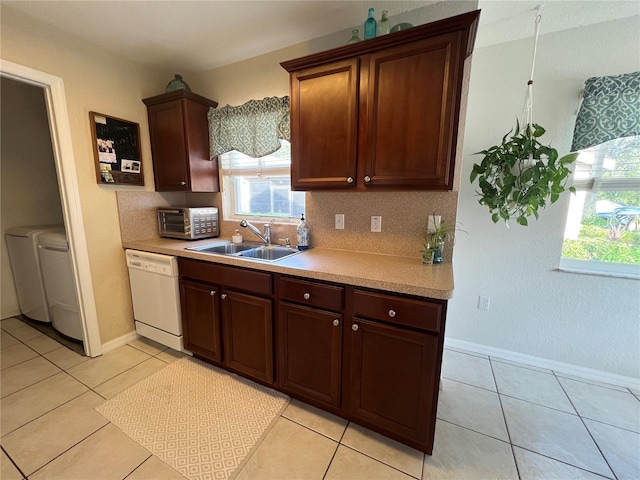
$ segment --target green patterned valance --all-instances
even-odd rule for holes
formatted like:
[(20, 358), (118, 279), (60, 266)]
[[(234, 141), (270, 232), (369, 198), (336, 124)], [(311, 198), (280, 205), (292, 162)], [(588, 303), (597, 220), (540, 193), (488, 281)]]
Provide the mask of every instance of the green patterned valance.
[(271, 154), (280, 148), (279, 139), (289, 140), (290, 136), (289, 125), (289, 96), (285, 97), (269, 97), (262, 100), (252, 100), (240, 106), (233, 106), (227, 105), (219, 109), (210, 109), (208, 115), (210, 135), (210, 154), (212, 158), (230, 151), (236, 150), (252, 157), (257, 158)]
[(582, 150), (617, 138), (640, 135), (640, 72), (611, 76), (590, 78), (586, 81), (582, 104), (577, 117), (573, 138), (572, 151)]

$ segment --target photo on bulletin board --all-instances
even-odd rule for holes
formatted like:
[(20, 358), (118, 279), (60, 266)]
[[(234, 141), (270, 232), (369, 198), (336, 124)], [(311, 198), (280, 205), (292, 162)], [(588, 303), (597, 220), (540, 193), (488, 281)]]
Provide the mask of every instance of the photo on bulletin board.
[(96, 168), (97, 180), (99, 184), (121, 184), (143, 186), (144, 182), (142, 171), (142, 160), (141, 156), (139, 124), (94, 112), (89, 112)]

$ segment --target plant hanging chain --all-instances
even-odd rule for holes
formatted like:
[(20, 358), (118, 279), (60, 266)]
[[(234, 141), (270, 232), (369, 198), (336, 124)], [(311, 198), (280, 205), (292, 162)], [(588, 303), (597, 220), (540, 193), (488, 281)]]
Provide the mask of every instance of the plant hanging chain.
[(532, 58), (531, 73), (527, 85), (522, 117), (525, 125), (533, 124), (533, 82), (535, 67), (535, 63), (536, 59), (541, 17), (540, 12), (544, 5), (539, 5), (536, 9), (536, 16), (534, 30), (534, 42)]
[[(537, 124), (533, 123), (533, 80), (541, 17), (540, 12), (542, 6), (537, 6), (536, 12), (533, 55), (531, 73), (528, 83), (522, 117), (524, 124), (521, 130), (519, 121), (516, 122), (516, 127), (504, 136), (500, 145), (496, 145), (477, 153), (485, 156), (480, 164), (474, 164), (470, 177), (471, 184), (477, 179), (480, 191), (475, 191), (479, 197), (479, 204), (488, 206), (495, 224), (502, 218), (508, 227), (510, 219), (515, 218), (517, 223), (524, 226), (528, 225), (527, 217), (533, 216), (538, 219), (538, 209), (546, 206), (547, 199), (553, 204), (565, 189), (566, 181), (571, 172), (567, 167), (577, 158), (577, 153), (567, 155), (559, 159), (557, 150), (541, 144), (538, 139), (545, 133), (545, 129)], [(573, 186), (568, 189), (574, 191)]]

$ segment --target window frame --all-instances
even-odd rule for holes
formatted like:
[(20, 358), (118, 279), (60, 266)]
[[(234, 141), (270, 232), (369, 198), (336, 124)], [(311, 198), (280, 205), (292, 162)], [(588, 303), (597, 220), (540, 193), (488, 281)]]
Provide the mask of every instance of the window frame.
[[(607, 149), (599, 148), (601, 144), (591, 148), (582, 150), (581, 153), (587, 153), (594, 150), (594, 168), (589, 172), (597, 174), (584, 178), (575, 178), (575, 170), (572, 183), (578, 193), (585, 192), (586, 195), (612, 191), (640, 191), (640, 177), (623, 178), (619, 177), (604, 177), (600, 174), (603, 172)], [(586, 260), (563, 257), (561, 253), (558, 270), (572, 273), (587, 274), (634, 279), (640, 279), (640, 265), (627, 263), (606, 262), (598, 260)], [(574, 199), (572, 196), (565, 221), (565, 231), (563, 235), (563, 249), (569, 222), (569, 216)], [(579, 220), (581, 227), (583, 218)], [(578, 165), (580, 156), (575, 164)]]
[[(296, 225), (299, 221), (299, 215), (289, 216), (259, 215), (241, 214), (236, 212), (237, 193), (234, 183), (237, 176), (253, 177), (257, 175), (263, 175), (267, 178), (278, 177), (286, 177), (290, 179), (291, 166), (285, 166), (271, 167), (260, 165), (256, 167), (236, 168), (225, 168), (223, 159), (220, 158), (219, 176), (220, 180), (222, 200), (223, 217), (225, 220), (238, 221), (244, 220), (258, 222), (263, 222), (267, 223), (275, 217), (277, 224)], [(234, 151), (222, 155), (226, 155), (237, 152)], [(306, 195), (304, 199), (306, 209)]]

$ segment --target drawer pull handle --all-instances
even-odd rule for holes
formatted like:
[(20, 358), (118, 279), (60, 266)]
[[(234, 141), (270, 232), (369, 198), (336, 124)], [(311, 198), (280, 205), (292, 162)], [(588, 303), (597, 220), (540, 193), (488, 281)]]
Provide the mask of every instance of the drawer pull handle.
[(364, 177), (365, 184), (366, 183), (370, 183), (371, 181), (371, 177), (367, 175), (367, 176)]
[(333, 321), (333, 325), (335, 326), (339, 326), (339, 322), (340, 323), (338, 319), (334, 319)]
[(303, 298), (306, 300), (309, 300), (311, 296), (311, 294), (307, 292), (303, 294)]
[(217, 291), (213, 290), (211, 292), (210, 290), (210, 295), (213, 296), (217, 293), (215, 292)]
[(355, 180), (351, 177), (347, 177), (347, 180), (346, 178), (347, 183), (352, 184), (354, 181)]
[(389, 317), (394, 318), (396, 316), (396, 312), (392, 309), (388, 312)]
[(227, 298), (227, 294), (222, 294), (221, 296), (221, 300), (222, 298), (223, 300)]
[(186, 185), (186, 181), (181, 181), (181, 185), (183, 186)]
[(358, 331), (359, 328), (357, 324), (352, 324), (352, 327), (351, 327), (354, 332), (357, 331)]

